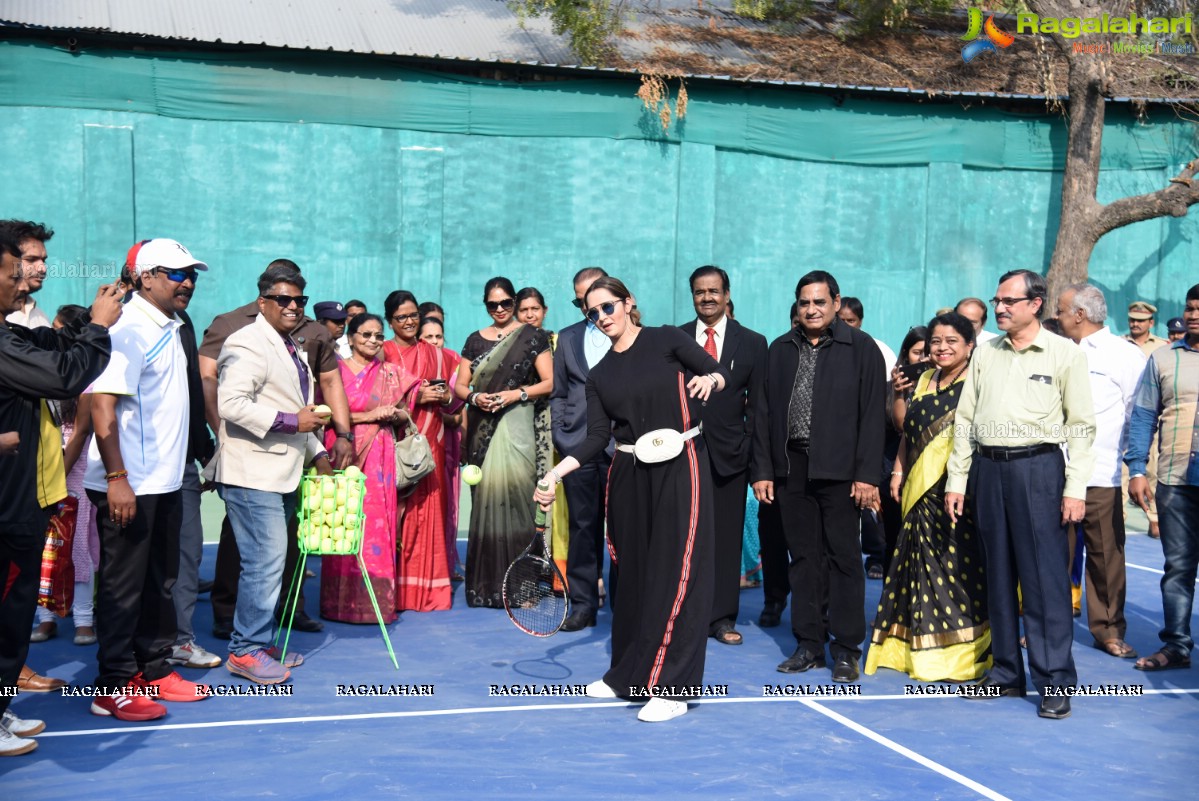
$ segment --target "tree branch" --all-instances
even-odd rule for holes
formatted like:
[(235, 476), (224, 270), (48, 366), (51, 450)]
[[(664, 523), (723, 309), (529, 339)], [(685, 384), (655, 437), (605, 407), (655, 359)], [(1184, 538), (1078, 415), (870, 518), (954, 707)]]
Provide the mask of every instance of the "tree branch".
[(1199, 169), (1199, 158), (1188, 163), (1178, 175), (1171, 179), (1169, 186), (1153, 192), (1119, 199), (1103, 206), (1096, 221), (1096, 233), (1101, 236), (1117, 228), (1162, 216), (1184, 217), (1190, 206), (1199, 203), (1199, 181), (1194, 177)]

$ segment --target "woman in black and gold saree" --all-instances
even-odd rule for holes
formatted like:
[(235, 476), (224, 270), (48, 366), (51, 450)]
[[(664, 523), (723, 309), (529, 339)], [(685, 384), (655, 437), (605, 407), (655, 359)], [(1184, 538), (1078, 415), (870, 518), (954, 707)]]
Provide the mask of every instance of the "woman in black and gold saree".
[(986, 578), (981, 546), (969, 508), (954, 528), (945, 512), (943, 499), (947, 464), (953, 443), (955, 413), (975, 337), (970, 321), (954, 312), (936, 316), (929, 324), (929, 347), (935, 367), (919, 377), (904, 418), (904, 434), (891, 483), (892, 496), (902, 504), (903, 523), (884, 583), (864, 672), (872, 675), (880, 666), (902, 671), (921, 681), (968, 681), (981, 677), (990, 666), (990, 635), (986, 603)]
[(551, 449), (548, 399), (552, 386), (552, 360), (548, 331), (515, 320), (515, 292), (507, 278), (492, 278), (485, 287), (484, 299), (494, 324), (470, 335), (463, 348), (456, 391), (469, 405), (463, 462), (482, 468), (482, 480), (472, 488), (472, 503), (466, 559), (466, 595), (467, 605), (503, 608), (502, 583), (507, 567), (531, 541), (534, 524), (534, 507), (530, 501), (537, 478), (549, 470)]

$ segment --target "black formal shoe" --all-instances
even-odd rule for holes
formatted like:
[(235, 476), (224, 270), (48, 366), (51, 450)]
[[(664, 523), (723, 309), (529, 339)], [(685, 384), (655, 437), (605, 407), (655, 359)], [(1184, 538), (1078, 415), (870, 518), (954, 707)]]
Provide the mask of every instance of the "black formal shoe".
[(763, 628), (777, 627), (781, 621), (781, 616), (784, 608), (782, 604), (772, 603), (767, 603), (764, 608), (759, 618), (758, 625)]
[(313, 619), (304, 612), (297, 612), (294, 617), (291, 628), (298, 631), (310, 633), (318, 633), (323, 631), (323, 623)]
[(1041, 717), (1051, 719), (1063, 719), (1070, 716), (1071, 712), (1071, 706), (1069, 696), (1064, 695), (1043, 695), (1041, 699), (1038, 714)]
[(850, 683), (859, 679), (860, 675), (857, 659), (846, 656), (841, 656), (836, 659), (832, 672), (832, 681), (840, 683)]
[(594, 627), (596, 624), (596, 613), (585, 610), (581, 610), (571, 613), (564, 622), (560, 630), (567, 632), (579, 631), (587, 627)]
[(777, 671), (783, 673), (796, 673), (805, 672), (814, 668), (825, 666), (825, 657), (821, 654), (814, 654), (799, 646), (789, 658), (777, 666)]
[(214, 637), (224, 640), (231, 640), (233, 629), (233, 621), (229, 619), (214, 618), (212, 633)]
[(214, 581), (210, 580), (200, 580), (198, 584), (197, 593), (199, 595), (209, 594), (214, 585)]
[(1022, 687), (1000, 685), (988, 676), (972, 684), (961, 685), (958, 689), (958, 695), (964, 698), (974, 700), (983, 700), (1004, 697), (1026, 697), (1026, 690)]

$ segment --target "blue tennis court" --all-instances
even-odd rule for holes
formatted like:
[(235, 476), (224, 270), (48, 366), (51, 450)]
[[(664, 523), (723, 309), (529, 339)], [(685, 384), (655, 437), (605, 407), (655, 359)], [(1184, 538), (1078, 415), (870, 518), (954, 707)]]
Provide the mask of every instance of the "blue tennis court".
[[(609, 613), (602, 609), (597, 627), (540, 641), (517, 632), (501, 611), (465, 608), (459, 584), (452, 612), (404, 615), (390, 630), (401, 668), (394, 671), (377, 627), (327, 623), (322, 634), (293, 633), (292, 642), (308, 659), (292, 676), (290, 696), (223, 696), (192, 704), (171, 704), (168, 718), (143, 725), (89, 715), (87, 698), (22, 694), (11, 707), (20, 716), (48, 721), (36, 753), (0, 761), (0, 785), (5, 799), (272, 797), (296, 799), (363, 798), (522, 798), (571, 794), (594, 798), (1073, 799), (1178, 797), (1199, 778), (1199, 670), (1146, 674), (1093, 648), (1083, 621), (1075, 620), (1075, 654), (1080, 681), (1106, 691), (1144, 694), (1074, 698), (1072, 718), (1058, 722), (1036, 717), (1037, 698), (969, 702), (947, 695), (909, 695), (907, 676), (884, 671), (861, 679), (861, 696), (764, 696), (765, 686), (810, 684), (814, 693), (831, 685), (828, 670), (787, 677), (774, 669), (794, 648), (788, 626), (759, 630), (760, 590), (743, 591), (740, 621), (746, 644), (735, 648), (709, 641), (706, 683), (727, 686), (727, 696), (697, 699), (686, 716), (665, 724), (638, 723), (634, 705), (560, 695), (513, 695), (511, 687), (567, 692), (602, 675), (608, 660)], [(1128, 641), (1143, 655), (1156, 649), (1160, 617), (1160, 543), (1130, 532), (1128, 544)], [(69, 626), (57, 639), (31, 647), (30, 662), (40, 671), (86, 687), (95, 675), (94, 649), (71, 645)], [(254, 686), (221, 669), (184, 671), (187, 678), (232, 687)], [(210, 637), (211, 611), (203, 598), (195, 614), (202, 645), (223, 655), (223, 644)], [(882, 582), (866, 583), (871, 611)], [(315, 612), (316, 582), (309, 581), (309, 611)], [(203, 573), (210, 575), (215, 558), (208, 545)]]

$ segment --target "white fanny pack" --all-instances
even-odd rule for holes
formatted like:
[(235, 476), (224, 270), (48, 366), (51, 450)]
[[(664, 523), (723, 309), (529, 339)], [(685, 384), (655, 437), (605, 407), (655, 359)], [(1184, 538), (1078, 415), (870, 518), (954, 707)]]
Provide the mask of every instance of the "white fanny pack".
[(633, 454), (637, 460), (648, 463), (657, 463), (671, 460), (680, 454), (686, 441), (696, 437), (702, 430), (702, 424), (682, 433), (673, 429), (665, 428), (648, 432), (640, 437), (634, 444), (617, 443), (616, 450)]

